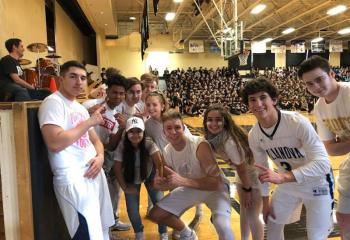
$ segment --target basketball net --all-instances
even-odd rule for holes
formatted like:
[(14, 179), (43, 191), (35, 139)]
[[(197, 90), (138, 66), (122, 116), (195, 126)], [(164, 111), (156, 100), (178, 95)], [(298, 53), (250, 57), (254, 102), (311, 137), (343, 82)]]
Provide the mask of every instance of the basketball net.
[(244, 50), (243, 53), (239, 54), (238, 57), (239, 58), (240, 66), (242, 66), (247, 65), (248, 61), (248, 59), (250, 52), (249, 50)]

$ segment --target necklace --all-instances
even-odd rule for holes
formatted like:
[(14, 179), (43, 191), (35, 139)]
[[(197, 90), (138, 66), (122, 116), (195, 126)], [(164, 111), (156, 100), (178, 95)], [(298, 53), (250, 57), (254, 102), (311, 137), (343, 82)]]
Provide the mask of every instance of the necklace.
[(276, 124), (271, 134), (266, 133), (262, 127), (261, 126), (259, 122), (258, 125), (259, 123), (259, 127), (262, 133), (271, 140), (273, 140), (273, 137), (276, 132), (278, 127), (280, 123), (281, 118), (281, 114), (280, 110), (277, 109), (278, 117), (277, 123)]

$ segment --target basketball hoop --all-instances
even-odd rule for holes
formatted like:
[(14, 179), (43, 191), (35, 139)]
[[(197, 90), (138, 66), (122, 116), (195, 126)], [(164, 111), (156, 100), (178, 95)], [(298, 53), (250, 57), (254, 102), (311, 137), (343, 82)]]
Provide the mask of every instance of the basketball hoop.
[(250, 52), (249, 50), (244, 50), (243, 53), (239, 54), (238, 56), (240, 64), (240, 66), (243, 66), (248, 64), (248, 59)]

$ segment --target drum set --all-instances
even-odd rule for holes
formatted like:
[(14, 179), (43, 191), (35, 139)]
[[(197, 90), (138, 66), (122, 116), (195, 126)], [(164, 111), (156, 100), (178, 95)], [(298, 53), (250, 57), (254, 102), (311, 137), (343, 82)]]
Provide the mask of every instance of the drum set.
[(29, 59), (19, 59), (19, 63), (23, 68), (24, 73), (23, 77), (25, 81), (34, 86), (40, 88), (50, 88), (50, 83), (53, 78), (55, 80), (57, 87), (59, 83), (60, 65), (57, 60), (62, 57), (60, 56), (49, 52), (49, 55), (45, 56), (45, 58), (40, 57), (40, 54), (53, 49), (45, 44), (41, 43), (33, 43), (29, 45), (28, 44), (27, 49), (31, 52), (37, 53), (36, 66), (31, 68), (27, 68), (23, 67), (32, 63)]

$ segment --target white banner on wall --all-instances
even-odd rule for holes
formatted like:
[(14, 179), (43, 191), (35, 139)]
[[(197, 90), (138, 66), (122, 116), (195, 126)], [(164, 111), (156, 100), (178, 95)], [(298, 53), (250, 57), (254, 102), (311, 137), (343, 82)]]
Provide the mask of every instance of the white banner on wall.
[(342, 40), (330, 40), (329, 47), (329, 52), (343, 52), (343, 45)]
[(305, 53), (306, 48), (305, 47), (305, 40), (293, 40), (295, 41), (291, 41), (291, 53)]
[(272, 42), (271, 45), (271, 53), (286, 53), (286, 46), (285, 42)]
[(252, 41), (251, 46), (252, 53), (266, 53), (266, 42), (262, 41)]
[(189, 53), (203, 53), (204, 51), (204, 41), (202, 40), (189, 40)]
[(325, 41), (323, 40), (324, 41), (316, 42), (311, 42), (311, 52), (314, 53), (324, 53), (325, 51)]

